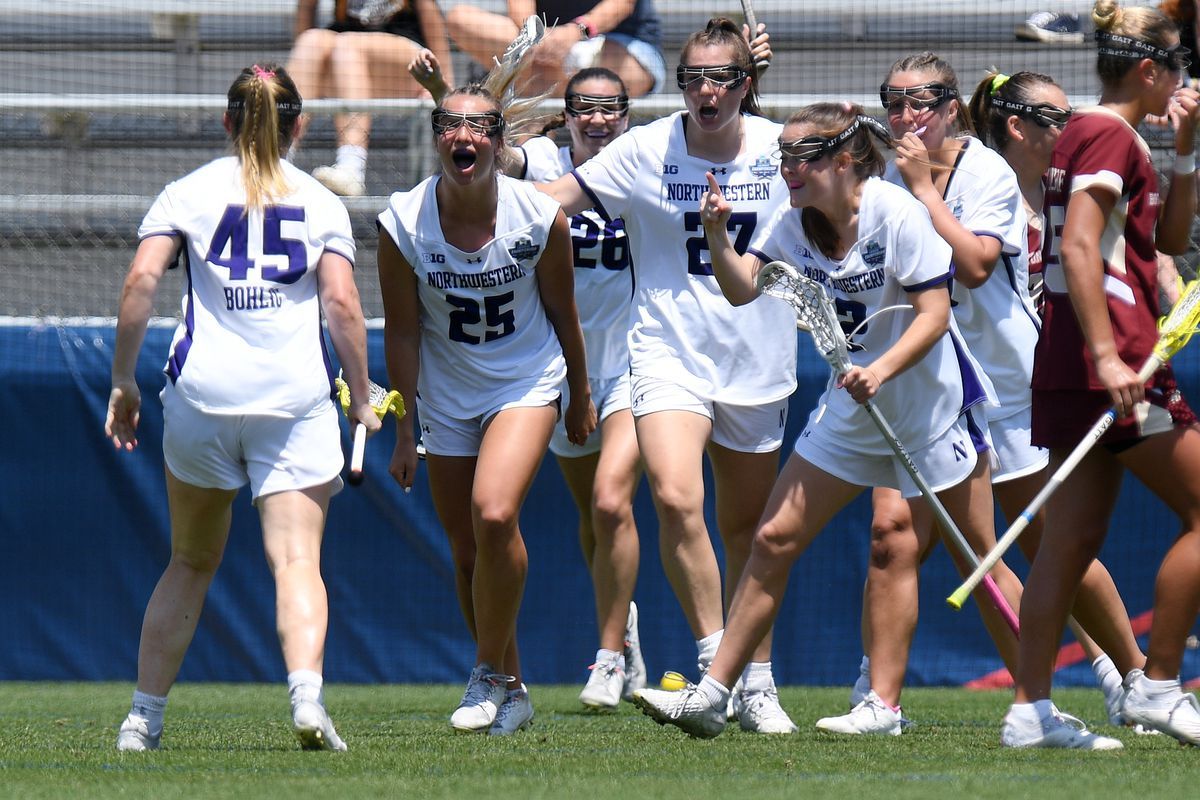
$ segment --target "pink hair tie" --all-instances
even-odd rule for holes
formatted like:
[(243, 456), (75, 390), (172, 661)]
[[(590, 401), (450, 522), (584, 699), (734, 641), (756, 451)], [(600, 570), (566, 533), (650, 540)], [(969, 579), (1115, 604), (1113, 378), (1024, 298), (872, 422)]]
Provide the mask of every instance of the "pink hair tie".
[(251, 67), (255, 75), (255, 76), (261, 79), (266, 80), (274, 78), (276, 74), (275, 72), (266, 70), (256, 64)]

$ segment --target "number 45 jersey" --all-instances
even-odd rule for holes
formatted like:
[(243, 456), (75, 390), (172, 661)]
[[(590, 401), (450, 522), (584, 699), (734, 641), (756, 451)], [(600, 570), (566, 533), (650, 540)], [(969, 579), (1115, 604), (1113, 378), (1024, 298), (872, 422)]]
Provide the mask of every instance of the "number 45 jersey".
[(465, 252), (447, 243), (442, 231), (436, 196), (437, 175), (427, 179), (409, 191), (392, 194), (388, 208), (379, 217), (379, 224), (390, 235), (416, 275), (421, 317), (420, 369), (417, 388), (421, 399), (458, 420), (480, 416), (495, 403), (496, 387), (533, 387), (545, 381), (561, 380), (567, 375), (560, 345), (540, 299), (537, 272), (560, 204), (527, 183), (498, 174), (498, 201), (494, 237), (477, 252)]
[(711, 171), (734, 209), (727, 227), (736, 251), (744, 253), (758, 226), (765, 223), (777, 208), (788, 203), (788, 192), (779, 175), (777, 148), (781, 125), (759, 117), (743, 115), (744, 137), (742, 152), (731, 162), (717, 163), (688, 154), (685, 138), (686, 113), (681, 112), (626, 132), (573, 173), (606, 218), (623, 217), (629, 238), (636, 285), (632, 327), (628, 338), (633, 375), (652, 375), (678, 383), (704, 399), (736, 405), (754, 405), (788, 397), (796, 386), (796, 319), (787, 304), (765, 296), (735, 308), (724, 297), (714, 275), (699, 212), (700, 199), (708, 189), (706, 173)]
[(182, 237), (187, 283), (182, 302), (182, 319), (174, 335), (165, 371), (181, 397), (192, 406), (211, 413), (302, 417), (329, 404), (334, 382), (322, 334), (316, 268), (327, 250), (354, 262), (355, 246), (348, 214), (338, 198), (301, 170), (281, 161), (291, 194), (259, 211), (248, 212), (237, 158), (219, 158), (167, 186), (148, 211), (139, 230), (139, 239), (162, 235)]

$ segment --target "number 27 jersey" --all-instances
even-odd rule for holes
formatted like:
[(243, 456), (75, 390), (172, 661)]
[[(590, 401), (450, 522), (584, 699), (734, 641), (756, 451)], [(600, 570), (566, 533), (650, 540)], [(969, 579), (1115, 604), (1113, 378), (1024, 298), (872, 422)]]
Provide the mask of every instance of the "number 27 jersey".
[(685, 138), (686, 115), (681, 112), (626, 132), (573, 172), (585, 191), (607, 218), (624, 217), (636, 278), (633, 323), (629, 338), (632, 372), (673, 381), (708, 400), (742, 406), (770, 402), (789, 396), (795, 386), (796, 333), (794, 316), (785, 304), (762, 298), (736, 308), (726, 300), (714, 276), (699, 212), (700, 198), (707, 189), (706, 172), (711, 171), (735, 209), (727, 225), (736, 250), (744, 253), (755, 232), (788, 198), (774, 154), (781, 125), (758, 117), (743, 115), (744, 147), (735, 160), (721, 164), (689, 155)]

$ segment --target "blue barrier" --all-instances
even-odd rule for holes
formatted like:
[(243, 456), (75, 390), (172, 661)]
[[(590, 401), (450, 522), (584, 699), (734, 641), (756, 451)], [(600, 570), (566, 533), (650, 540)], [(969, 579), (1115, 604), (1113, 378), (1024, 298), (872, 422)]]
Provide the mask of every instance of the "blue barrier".
[[(142, 612), (170, 553), (161, 453), (160, 369), (170, 338), (167, 330), (150, 329), (137, 375), (145, 396), (138, 451), (117, 453), (102, 434), (115, 332), (111, 327), (0, 327), (0, 472), (7, 490), (0, 502), (0, 604), (0, 680), (133, 680)], [(402, 493), (386, 473), (395, 433), (390, 425), (368, 445), (365, 484), (345, 490), (332, 502), (322, 562), (332, 606), (325, 672), (331, 682), (460, 682), (472, 666), (473, 649), (455, 601), (450, 554), (430, 503), (423, 470), (411, 495)], [(545, 460), (521, 518), (531, 563), (519, 631), (523, 663), (531, 682), (583, 683), (598, 640), (590, 585), (577, 542), (575, 510), (552, 458)], [(859, 661), (858, 617), (867, 556), (868, 502), (862, 496), (837, 518), (796, 565), (777, 628), (773, 662), (781, 684), (849, 684)], [(237, 499), (228, 550), (182, 672), (182, 680), (279, 681), (284, 672), (274, 632), (273, 583), (265, 567), (256, 515), (245, 492)], [(911, 685), (960, 684), (1001, 667), (973, 608), (955, 615), (941, 601), (958, 582), (947, 557), (938, 552), (922, 573), (922, 614), (909, 675)], [(1168, 511), (1132, 480), (1123, 490), (1105, 557), (1133, 615), (1150, 609), (1156, 566), (1178, 526)], [(693, 675), (694, 645), (659, 562), (654, 511), (644, 484), (635, 507), (642, 539), (642, 571), (636, 593), (642, 616), (642, 639), (652, 675), (671, 668)], [(800, 388), (791, 402), (787, 443), (793, 440), (828, 377), (825, 367), (801, 340)], [(1197, 403), (1200, 347), (1180, 355), (1176, 367)], [(372, 375), (383, 377), (381, 333), (371, 331)], [(1083, 663), (1064, 672), (1063, 683), (1091, 683), (1091, 673)], [(1200, 661), (1192, 650), (1185, 662), (1185, 677), (1200, 673)], [(1018, 556), (1011, 561), (1022, 575), (1026, 567)]]

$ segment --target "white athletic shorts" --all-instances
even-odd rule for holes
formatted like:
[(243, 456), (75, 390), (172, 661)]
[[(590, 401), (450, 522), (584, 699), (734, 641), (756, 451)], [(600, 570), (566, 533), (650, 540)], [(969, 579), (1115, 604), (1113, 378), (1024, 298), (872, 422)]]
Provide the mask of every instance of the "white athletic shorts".
[(657, 412), (677, 410), (693, 412), (709, 419), (712, 423), (711, 441), (734, 451), (750, 453), (772, 452), (781, 449), (788, 412), (788, 398), (758, 405), (741, 406), (712, 401), (699, 397), (686, 388), (674, 382), (651, 376), (634, 374), (632, 378), (632, 412), (636, 418)]
[[(597, 410), (598, 423), (602, 423), (607, 417), (618, 411), (629, 409), (631, 405), (630, 373), (626, 372), (618, 376), (610, 378), (593, 378), (589, 380), (593, 403)], [(564, 418), (560, 417), (553, 432), (549, 449), (557, 457), (572, 458), (582, 457), (599, 452), (601, 448), (601, 429), (600, 424), (581, 447), (568, 440)], [(569, 405), (570, 393), (565, 379), (562, 384), (562, 396), (564, 408)]]
[[(906, 498), (920, 496), (920, 491), (894, 454), (864, 454), (846, 447), (833, 437), (826, 435), (824, 426), (814, 424), (811, 416), (808, 425), (796, 440), (794, 451), (811, 464), (844, 481), (864, 487), (882, 487), (896, 489)], [(980, 424), (984, 414), (972, 411), (962, 415), (946, 433), (925, 447), (909, 450), (910, 457), (935, 493), (954, 486), (970, 476), (978, 461), (978, 454), (988, 450), (986, 421)]]
[(203, 488), (237, 489), (249, 482), (254, 502), (263, 496), (283, 491), (300, 490), (335, 482), (333, 494), (344, 487), (340, 476), (344, 461), (340, 440), (338, 413), (332, 403), (306, 417), (284, 418), (259, 415), (234, 415), (214, 414), (197, 409), (182, 399), (169, 380), (160, 395), (164, 413), (163, 453), (166, 466), (176, 478), (191, 485)]
[(493, 405), (480, 415), (467, 419), (456, 418), (441, 411), (436, 407), (418, 396), (417, 401), (421, 441), (428, 453), (445, 456), (478, 456), (486, 423), (496, 414), (505, 409), (557, 405), (561, 417), (561, 390), (563, 382), (558, 379), (541, 381), (530, 389), (523, 390), (515, 387), (501, 388)]
[(1032, 407), (1028, 408), (999, 420), (989, 420), (988, 425), (996, 459), (993, 463), (992, 483), (1000, 483), (1034, 474), (1046, 468), (1049, 463), (1049, 450), (1031, 444), (1031, 423)]

